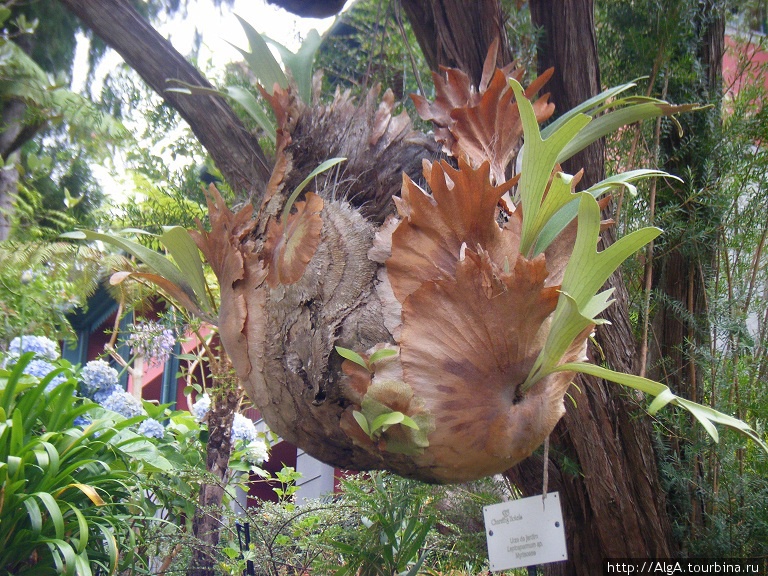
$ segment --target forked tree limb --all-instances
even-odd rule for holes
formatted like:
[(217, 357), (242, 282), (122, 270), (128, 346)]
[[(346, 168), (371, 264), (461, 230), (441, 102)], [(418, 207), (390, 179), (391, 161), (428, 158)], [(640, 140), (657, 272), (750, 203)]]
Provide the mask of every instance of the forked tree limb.
[(196, 137), (208, 151), (222, 174), (238, 196), (246, 196), (257, 203), (265, 188), (272, 168), (254, 135), (250, 133), (227, 103), (221, 98), (210, 96), (191, 96), (167, 91), (168, 79), (177, 79), (193, 85), (212, 87), (197, 69), (191, 64), (134, 9), (127, 0), (59, 0), (64, 5), (109, 46), (118, 52), (133, 69), (187, 121)]

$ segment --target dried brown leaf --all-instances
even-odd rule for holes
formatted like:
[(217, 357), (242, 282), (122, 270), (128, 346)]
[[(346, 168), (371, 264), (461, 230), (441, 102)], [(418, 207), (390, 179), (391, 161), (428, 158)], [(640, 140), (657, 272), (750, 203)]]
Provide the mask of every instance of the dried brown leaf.
[(301, 278), (308, 264), (314, 255), (320, 243), (323, 222), (320, 215), (324, 204), (322, 198), (314, 193), (310, 192), (305, 195), (306, 200), (295, 203), (296, 211), (290, 214), (284, 227), (282, 222), (273, 218), (269, 224), (262, 254), (264, 261), (268, 263), (267, 283), (274, 289), (278, 284), (293, 284)]
[(496, 223), (497, 205), (502, 195), (514, 185), (514, 179), (496, 187), (489, 182), (490, 167), (487, 162), (475, 170), (461, 160), (459, 170), (453, 169), (445, 162), (426, 164), (424, 173), (433, 195), (429, 195), (405, 177), (401, 198), (394, 198), (402, 220), (392, 235), (391, 257), (386, 261), (387, 272), (395, 295), (400, 302), (425, 282), (440, 279), (453, 279), (463, 244), (472, 249), (481, 246), (501, 266), (505, 260), (516, 258), (520, 238), (508, 230), (503, 229)]
[[(480, 85), (475, 89), (467, 75), (457, 69), (441, 69), (445, 76), (433, 74), (436, 96), (432, 104), (422, 96), (411, 96), (421, 119), (433, 122), (436, 141), (442, 143), (445, 151), (455, 157), (467, 159), (475, 168), (485, 161), (491, 162), (492, 169), (491, 174), (494, 182), (504, 182), (507, 168), (516, 157), (522, 144), (523, 131), (513, 93), (508, 83), (509, 77), (522, 78), (522, 71), (513, 72), (510, 66), (500, 69), (495, 67), (498, 42), (494, 42), (489, 49), (485, 62)], [(546, 94), (534, 102), (534, 108), (538, 122), (543, 122), (553, 114), (554, 108)], [(552, 75), (553, 70), (549, 69), (530, 84), (525, 93), (528, 98), (534, 96)]]

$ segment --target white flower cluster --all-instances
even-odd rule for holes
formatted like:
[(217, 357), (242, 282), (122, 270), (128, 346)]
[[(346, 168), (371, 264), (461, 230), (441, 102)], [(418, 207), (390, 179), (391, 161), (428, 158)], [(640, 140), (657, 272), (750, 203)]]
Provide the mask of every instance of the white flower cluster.
[(210, 396), (206, 393), (198, 397), (197, 399), (193, 404), (190, 410), (192, 414), (196, 421), (201, 422), (205, 417), (210, 409), (211, 401)]
[(167, 361), (171, 354), (176, 341), (173, 331), (156, 322), (142, 322), (130, 328), (131, 334), (127, 341), (133, 355), (141, 355), (151, 363), (156, 364), (163, 364)]
[(258, 433), (252, 420), (239, 413), (236, 413), (233, 421), (231, 435), (231, 439), (233, 443), (240, 440), (246, 443), (250, 443), (258, 439)]
[(245, 448), (243, 456), (243, 460), (251, 464), (260, 466), (268, 457), (268, 450), (266, 442), (262, 439), (257, 439), (250, 442)]

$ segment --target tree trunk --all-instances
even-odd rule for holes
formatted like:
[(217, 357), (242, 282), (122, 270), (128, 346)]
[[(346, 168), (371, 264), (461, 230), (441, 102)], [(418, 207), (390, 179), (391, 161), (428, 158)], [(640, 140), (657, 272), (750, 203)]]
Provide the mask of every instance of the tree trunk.
[[(690, 86), (671, 86), (669, 98), (718, 103), (711, 110), (703, 111), (684, 119), (685, 143), (674, 130), (667, 132), (659, 145), (669, 159), (664, 166), (665, 170), (684, 179), (685, 183), (669, 182), (659, 195), (660, 208), (677, 212), (679, 221), (685, 222), (680, 235), (661, 239), (653, 266), (656, 293), (660, 295), (655, 306), (656, 312), (652, 319), (653, 342), (649, 346), (649, 372), (653, 378), (665, 383), (677, 394), (696, 402), (703, 401), (703, 373), (697, 361), (697, 350), (709, 349), (710, 332), (707, 314), (706, 279), (714, 265), (722, 211), (717, 195), (717, 165), (709, 161), (716, 145), (721, 121), (722, 71), (725, 37), (725, 10), (719, 3), (709, 0), (697, 4), (697, 18), (689, 23), (699, 41), (697, 58), (702, 72), (694, 95), (690, 93)], [(684, 443), (675, 442), (672, 447), (689, 477), (687, 501), (674, 506), (688, 515), (679, 522), (688, 525), (692, 538), (704, 522), (704, 506), (700, 486), (704, 482), (701, 458)]]
[[(572, 392), (575, 403), (567, 403), (566, 415), (552, 435), (553, 451), (559, 455), (550, 459), (549, 466), (555, 470), (552, 488), (562, 491), (569, 552), (568, 565), (547, 565), (546, 574), (593, 574), (601, 572), (603, 559), (614, 557), (667, 557), (672, 547), (671, 532), (650, 433), (650, 424), (617, 385), (592, 378), (578, 377), (578, 390)], [(565, 111), (599, 92), (600, 86), (592, 0), (583, 0), (553, 3), (536, 0), (530, 3), (533, 23), (544, 30), (539, 52), (539, 71), (555, 66), (555, 73), (548, 87), (559, 112)], [(617, 273), (607, 283), (615, 289), (616, 302), (606, 312), (611, 324), (600, 326), (596, 338), (609, 366), (618, 371), (635, 373), (635, 344), (628, 318), (626, 287)], [(600, 141), (564, 164), (564, 171), (573, 173), (583, 167), (586, 173), (580, 184), (584, 189), (604, 177), (604, 145)], [(542, 460), (528, 460), (508, 473), (527, 495), (541, 493)], [(615, 241), (614, 231), (603, 233), (603, 249)], [(571, 470), (575, 461), (579, 472)]]
[(257, 205), (264, 192), (271, 170), (270, 165), (259, 145), (256, 137), (247, 130), (231, 108), (222, 98), (210, 96), (190, 96), (167, 91), (169, 79), (177, 79), (196, 86), (211, 87), (210, 83), (145, 20), (131, 6), (127, 0), (60, 0), (63, 4), (75, 14), (107, 44), (118, 52), (132, 68), (188, 122), (195, 135), (206, 148), (226, 180), (238, 196), (247, 196)]
[[(0, 170), (0, 241), (8, 240), (11, 230), (11, 224), (13, 205), (13, 196), (18, 190), (18, 171), (15, 167), (7, 168)], [(17, 161), (14, 154), (8, 158), (4, 158), (4, 161), (12, 163)]]
[(226, 485), (229, 479), (229, 461), (232, 450), (231, 433), (235, 413), (239, 410), (242, 394), (234, 374), (218, 374), (214, 374), (215, 384), (212, 394), (211, 409), (207, 416), (209, 436), (206, 446), (206, 471), (211, 476), (210, 481), (201, 485), (198, 501), (192, 526), (193, 534), (197, 540), (192, 549), (192, 553), (187, 571), (187, 576), (212, 576), (216, 573), (215, 569), (221, 524), (221, 507)]
[(475, 85), (479, 84), (487, 51), (492, 42), (498, 38), (500, 42), (497, 65), (507, 64), (511, 59), (505, 28), (505, 18), (499, 0), (480, 0), (469, 4), (462, 0), (402, 0), (402, 5), (428, 64), (431, 69), (436, 70), (441, 66), (457, 68), (467, 73)]

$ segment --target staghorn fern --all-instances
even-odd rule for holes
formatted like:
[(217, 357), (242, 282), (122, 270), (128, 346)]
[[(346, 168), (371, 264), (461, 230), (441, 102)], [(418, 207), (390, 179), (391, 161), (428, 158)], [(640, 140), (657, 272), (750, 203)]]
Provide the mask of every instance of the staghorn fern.
[[(565, 175), (557, 164), (623, 122), (690, 110), (650, 99), (616, 98), (627, 86), (609, 90), (542, 130), (537, 125), (552, 113), (546, 97), (528, 101), (547, 79), (536, 80), (527, 92), (505, 71), (488, 65), (478, 90), (459, 71), (449, 70), (436, 83), (436, 102), (416, 101), (421, 113), (437, 124), (436, 136), (457, 163), (423, 161), (423, 188), (405, 174), (400, 195), (394, 199), (397, 212), (381, 222), (382, 210), (366, 213), (364, 201), (351, 206), (336, 184), (345, 177), (315, 179), (315, 189), (297, 197), (288, 192), (308, 171), (293, 140), (311, 142), (312, 127), (328, 129), (311, 117), (335, 108), (311, 108), (297, 99), (290, 84), (267, 95), (279, 121), (276, 165), (256, 219), (250, 206), (233, 214), (213, 188), (208, 202), (212, 230), (195, 232), (195, 240), (219, 279), (222, 294), (218, 318), (221, 338), (243, 385), (273, 431), (324, 461), (358, 470), (383, 468), (428, 481), (458, 482), (502, 472), (526, 457), (547, 437), (564, 412), (563, 400), (575, 371), (596, 374), (656, 396), (651, 412), (670, 402), (691, 411), (716, 440), (715, 423), (741, 431), (768, 450), (760, 436), (742, 422), (672, 395), (665, 386), (586, 363), (586, 342), (611, 300), (611, 291), (598, 292), (607, 277), (630, 255), (661, 232), (653, 227), (634, 232), (600, 253), (596, 248), (602, 226), (598, 199), (616, 186), (632, 189), (634, 180), (664, 174), (643, 169), (612, 177), (584, 192), (574, 192), (581, 175)], [(366, 101), (361, 130), (347, 132), (345, 145), (362, 157), (407, 144), (409, 126), (393, 116), (386, 99), (377, 110)], [(369, 198), (377, 198), (376, 171), (351, 174), (364, 183), (371, 179)], [(521, 174), (506, 178), (521, 149), (521, 138), (525, 143)]]

